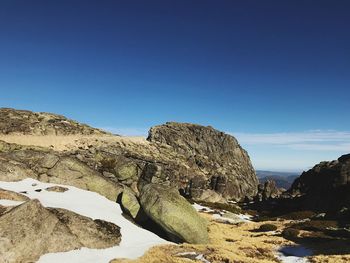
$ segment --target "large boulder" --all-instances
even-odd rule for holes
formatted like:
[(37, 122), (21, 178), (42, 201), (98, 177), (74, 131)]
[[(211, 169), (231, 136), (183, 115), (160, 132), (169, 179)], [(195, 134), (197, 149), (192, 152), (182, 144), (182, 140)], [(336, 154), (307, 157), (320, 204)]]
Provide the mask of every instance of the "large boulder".
[(350, 154), (342, 156), (336, 160), (328, 162), (321, 162), (308, 171), (302, 173), (300, 177), (295, 180), (288, 192), (293, 196), (302, 200), (302, 205), (306, 208), (320, 210), (338, 210), (344, 207), (350, 207)]
[(84, 247), (100, 249), (111, 247), (119, 244), (121, 239), (120, 228), (112, 223), (100, 220), (94, 220), (80, 215), (64, 209), (48, 208), (43, 207), (38, 200), (31, 200), (7, 211), (0, 216), (0, 261), (9, 263), (22, 262), (33, 262), (38, 260), (42, 254), (68, 251)]
[(141, 205), (146, 214), (169, 234), (169, 237), (175, 241), (184, 241), (190, 243), (198, 244), (202, 243), (204, 244), (208, 242), (207, 223), (205, 219), (201, 218), (195, 209), (190, 205), (186, 199), (181, 196), (176, 189), (170, 188), (163, 185), (152, 184), (144, 185), (141, 191), (140, 198)]
[(227, 199), (243, 200), (246, 197), (251, 198), (256, 195), (257, 191), (258, 181), (248, 155), (246, 151), (242, 148), (234, 137), (219, 131), (209, 126), (208, 127), (193, 124), (169, 122), (163, 125), (152, 127), (149, 132), (148, 140), (155, 143), (165, 144), (171, 146), (176, 153), (186, 156), (189, 164), (197, 168), (202, 172), (202, 175), (190, 177), (188, 181), (190, 194), (197, 196), (201, 195), (202, 190), (210, 189), (220, 194)]

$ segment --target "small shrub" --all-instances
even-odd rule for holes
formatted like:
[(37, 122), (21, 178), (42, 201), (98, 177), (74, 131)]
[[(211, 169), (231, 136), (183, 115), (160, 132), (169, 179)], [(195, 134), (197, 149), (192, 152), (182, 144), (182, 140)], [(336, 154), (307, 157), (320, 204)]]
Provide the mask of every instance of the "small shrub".
[(299, 230), (292, 228), (287, 228), (282, 231), (282, 236), (287, 239), (293, 239), (297, 238), (299, 234)]
[(277, 226), (276, 226), (272, 224), (264, 224), (260, 226), (258, 230), (262, 232), (266, 232), (273, 231), (277, 230)]

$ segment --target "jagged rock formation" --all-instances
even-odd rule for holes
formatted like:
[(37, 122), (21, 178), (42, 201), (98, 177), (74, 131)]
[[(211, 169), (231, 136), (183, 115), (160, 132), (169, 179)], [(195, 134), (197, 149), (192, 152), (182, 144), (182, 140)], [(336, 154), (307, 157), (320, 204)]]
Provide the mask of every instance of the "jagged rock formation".
[(338, 210), (344, 207), (350, 207), (350, 154), (341, 156), (338, 160), (327, 162), (322, 162), (315, 166), (307, 172), (303, 172), (301, 176), (295, 180), (288, 192), (293, 196), (302, 199), (302, 204), (305, 208), (321, 210)]
[(78, 122), (68, 119), (64, 116), (48, 113), (42, 113), (44, 112), (37, 113), (29, 111), (23, 110), (17, 110), (9, 108), (0, 108), (0, 134), (16, 134), (39, 135), (72, 135), (77, 134), (88, 135), (92, 135), (107, 134), (103, 131)]
[(33, 262), (38, 260), (41, 255), (52, 252), (63, 252), (83, 247), (94, 248), (108, 248), (119, 244), (121, 240), (120, 228), (112, 223), (100, 220), (94, 220), (64, 209), (48, 208), (43, 207), (38, 200), (30, 200), (20, 205), (7, 210), (3, 213), (0, 212), (0, 253), (2, 262), (14, 263), (19, 262)]
[(273, 180), (268, 180), (263, 183), (259, 184), (258, 189), (258, 193), (256, 197), (256, 199), (260, 201), (267, 200), (271, 198), (277, 198), (281, 195), (282, 191), (276, 186), (276, 182)]
[(206, 127), (198, 125), (182, 123), (169, 122), (163, 125), (152, 127), (149, 132), (148, 140), (152, 142), (165, 144), (171, 146), (176, 152), (185, 156), (188, 163), (197, 167), (203, 174), (201, 177), (195, 176), (189, 180), (188, 190), (192, 193), (196, 191), (202, 192), (203, 189), (211, 189), (221, 194), (228, 199), (233, 199), (237, 200), (243, 197), (251, 197), (255, 195), (257, 189), (258, 181), (248, 155), (246, 151), (240, 146), (234, 137), (216, 130), (210, 126)]

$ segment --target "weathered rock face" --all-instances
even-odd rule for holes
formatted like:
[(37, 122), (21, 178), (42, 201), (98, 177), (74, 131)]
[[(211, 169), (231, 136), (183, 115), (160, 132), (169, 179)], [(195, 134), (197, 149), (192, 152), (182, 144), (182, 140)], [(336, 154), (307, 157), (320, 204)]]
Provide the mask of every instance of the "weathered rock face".
[(327, 162), (322, 162), (306, 172), (303, 172), (301, 176), (295, 180), (288, 192), (295, 196), (299, 196), (303, 200), (302, 204), (307, 208), (322, 210), (337, 210), (343, 207), (350, 207), (350, 154), (341, 156), (338, 160)]
[(149, 133), (148, 140), (152, 142), (165, 144), (171, 146), (175, 152), (185, 156), (189, 164), (199, 169), (204, 175), (198, 176), (194, 176), (189, 180), (188, 189), (192, 195), (199, 196), (203, 190), (209, 189), (221, 194), (226, 198), (238, 200), (247, 197), (252, 197), (256, 195), (257, 191), (258, 181), (248, 155), (246, 151), (240, 146), (234, 137), (209, 127), (191, 124), (170, 122), (163, 125), (152, 127)]
[(106, 134), (106, 132), (88, 126), (66, 118), (66, 117), (59, 115), (47, 113), (37, 113), (29, 111), (22, 110), (18, 110), (7, 108), (0, 108), (0, 134), (16, 134), (39, 135), (67, 135), (80, 134), (85, 135), (102, 134)]
[(1, 262), (15, 263), (16, 262), (33, 262), (38, 260), (41, 255), (52, 252), (63, 252), (84, 247), (100, 249), (114, 246), (119, 244), (121, 239), (120, 228), (114, 224), (100, 220), (94, 220), (63, 209), (46, 208), (42, 206), (38, 200), (31, 200), (11, 209), (0, 215), (0, 254)]
[(204, 219), (200, 217), (196, 210), (174, 189), (162, 185), (152, 184), (148, 184), (142, 188), (140, 199), (141, 205), (148, 216), (162, 227), (169, 234), (169, 238), (171, 238), (175, 241), (185, 241), (189, 243), (207, 243), (208, 241), (207, 223)]
[(276, 182), (273, 180), (268, 180), (263, 183), (264, 184), (259, 184), (258, 189), (258, 193), (256, 198), (260, 201), (267, 200), (270, 198), (277, 198), (281, 195), (282, 191), (276, 186)]
[(31, 149), (27, 147), (15, 147), (0, 141), (0, 154), (0, 181), (18, 181), (29, 177), (44, 182), (71, 185), (79, 188), (96, 192), (113, 201), (116, 201), (118, 194), (121, 193), (123, 187), (119, 183), (108, 178), (103, 177), (100, 173), (96, 171), (74, 157), (70, 157), (53, 151), (49, 151), (41, 149)]
[(125, 187), (122, 192), (121, 197), (120, 203), (122, 207), (123, 210), (137, 222), (139, 223), (144, 221), (148, 219), (144, 212), (135, 194), (132, 190), (127, 187)]

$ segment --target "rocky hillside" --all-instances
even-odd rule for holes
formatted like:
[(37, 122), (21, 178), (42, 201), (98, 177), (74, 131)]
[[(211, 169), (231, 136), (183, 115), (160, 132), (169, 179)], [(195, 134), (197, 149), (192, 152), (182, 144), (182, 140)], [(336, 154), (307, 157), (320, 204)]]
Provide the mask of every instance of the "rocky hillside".
[[(183, 197), (189, 198), (197, 201), (225, 203), (232, 199), (237, 201), (254, 197), (257, 192), (258, 181), (247, 154), (240, 146), (234, 137), (209, 127), (191, 124), (171, 123), (151, 128), (148, 141), (122, 140), (120, 136), (114, 136), (56, 115), (6, 109), (2, 109), (0, 126), (10, 138), (12, 133), (23, 134), (19, 137), (37, 135), (41, 138), (56, 136), (55, 140), (65, 141), (68, 135), (83, 135), (76, 137), (75, 143), (63, 151), (53, 150), (56, 148), (25, 145), (0, 141), (0, 181), (10, 182), (22, 180), (29, 177), (44, 183), (64, 184), (95, 192), (113, 201), (118, 201), (126, 214), (138, 224), (149, 225), (161, 232), (170, 240), (194, 243), (208, 243), (206, 225)], [(161, 196), (162, 202), (155, 203), (148, 200), (158, 200)], [(189, 217), (183, 221), (184, 214)], [(0, 138), (6, 140), (6, 135)]]
[(48, 113), (41, 112), (37, 113), (25, 110), (17, 110), (9, 108), (0, 108), (0, 134), (15, 134), (38, 135), (70, 135), (79, 134), (86, 135), (101, 134), (105, 134), (106, 132), (100, 130), (78, 122), (68, 119), (64, 116)]
[[(191, 124), (167, 123), (167, 124), (150, 128), (148, 142), (142, 143), (132, 143), (116, 142), (113, 136), (105, 140), (97, 138), (92, 140), (84, 139), (79, 147), (71, 148), (68, 155), (77, 159), (86, 164), (102, 176), (136, 189), (136, 185), (147, 183), (163, 183), (179, 189), (184, 196), (197, 200), (216, 201), (225, 202), (228, 198), (238, 201), (247, 197), (251, 199), (257, 194), (258, 181), (247, 154), (240, 146), (235, 138), (209, 127)], [(58, 136), (75, 134), (88, 135), (105, 135), (101, 131), (68, 119), (63, 116), (45, 113), (35, 113), (28, 111), (21, 111), (10, 109), (0, 109), (0, 133), (9, 134), (14, 133), (47, 135), (54, 134)]]
[(323, 210), (335, 210), (340, 209), (343, 207), (350, 207), (350, 154), (342, 156), (336, 160), (328, 162), (321, 162), (308, 171), (302, 173), (302, 175), (294, 181), (289, 191), (294, 196), (300, 196), (303, 200), (304, 207)]

